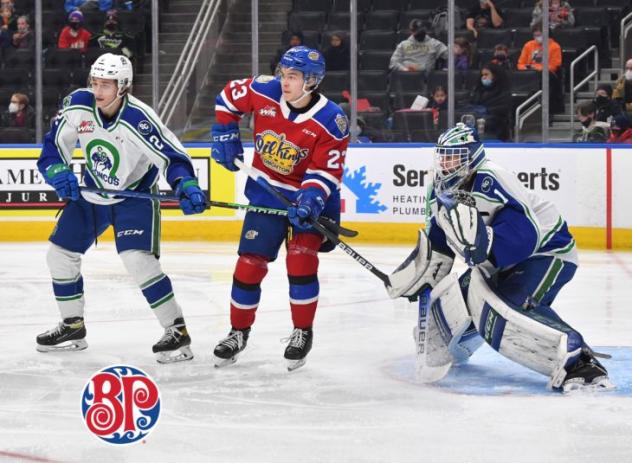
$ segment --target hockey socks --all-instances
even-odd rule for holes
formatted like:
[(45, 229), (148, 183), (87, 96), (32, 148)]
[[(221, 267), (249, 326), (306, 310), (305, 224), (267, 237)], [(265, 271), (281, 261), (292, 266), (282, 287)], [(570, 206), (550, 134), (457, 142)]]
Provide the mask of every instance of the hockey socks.
[(293, 324), (295, 328), (310, 328), (313, 323), (318, 302), (319, 290), (319, 283), (317, 274), (319, 262), (317, 253), (321, 243), (321, 236), (309, 233), (295, 234), (288, 246), (288, 251), (286, 260), (289, 284), (289, 293)]
[(249, 254), (245, 254), (240, 256), (237, 262), (233, 278), (233, 283), (231, 292), (230, 315), (232, 327), (238, 330), (249, 328), (254, 323), (256, 311), (261, 297), (261, 289), (260, 285), (268, 270), (267, 261), (263, 256)]

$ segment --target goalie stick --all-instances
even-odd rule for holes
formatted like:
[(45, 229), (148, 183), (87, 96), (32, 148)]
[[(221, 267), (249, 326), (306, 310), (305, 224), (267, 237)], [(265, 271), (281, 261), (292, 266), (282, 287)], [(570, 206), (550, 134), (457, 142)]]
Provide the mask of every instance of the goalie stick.
[[(105, 194), (122, 197), (146, 199), (162, 201), (171, 201), (178, 202), (179, 198), (175, 195), (157, 194), (139, 192), (128, 190), (115, 190), (101, 189), (86, 187), (81, 187), (82, 192), (83, 191), (99, 194)], [(208, 208), (213, 207), (217, 207), (238, 210), (243, 210), (256, 213), (272, 215), (287, 216), (287, 210), (242, 204), (208, 200), (206, 204)], [(335, 233), (349, 237), (354, 237), (358, 235), (358, 232), (341, 226), (337, 224), (332, 220), (326, 217), (322, 217), (318, 219), (322, 225)]]

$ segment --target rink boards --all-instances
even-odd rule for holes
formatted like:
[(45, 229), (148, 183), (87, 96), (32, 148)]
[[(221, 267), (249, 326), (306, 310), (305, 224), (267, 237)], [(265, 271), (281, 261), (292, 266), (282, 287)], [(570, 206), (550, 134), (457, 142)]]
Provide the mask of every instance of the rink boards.
[[(632, 150), (620, 145), (567, 145), (491, 144), (486, 147), (487, 156), (516, 174), (520, 182), (540, 196), (555, 203), (571, 227), (580, 247), (600, 249), (632, 249), (632, 210), (629, 206), (632, 191), (629, 176), (632, 171)], [(364, 144), (351, 146), (348, 151), (342, 189), (343, 222), (361, 233), (350, 242), (405, 243), (415, 240), (415, 230), (425, 221), (425, 195), (432, 178), (432, 146), (423, 144)], [(62, 206), (53, 190), (44, 183), (35, 165), (40, 149), (35, 145), (0, 145), (0, 241), (45, 240), (54, 226), (55, 216)], [(163, 209), (163, 240), (213, 240), (232, 241), (238, 238), (243, 212), (214, 208), (199, 216), (185, 218), (175, 204), (165, 203)], [(241, 174), (235, 175), (225, 170), (209, 159), (209, 145), (186, 145), (202, 187), (216, 201), (247, 203), (242, 193), (246, 178)], [(78, 175), (82, 174), (85, 163), (76, 149), (73, 168)], [(169, 186), (162, 180), (160, 186), (162, 192), (169, 192)], [(246, 156), (252, 156), (252, 145), (246, 145)]]

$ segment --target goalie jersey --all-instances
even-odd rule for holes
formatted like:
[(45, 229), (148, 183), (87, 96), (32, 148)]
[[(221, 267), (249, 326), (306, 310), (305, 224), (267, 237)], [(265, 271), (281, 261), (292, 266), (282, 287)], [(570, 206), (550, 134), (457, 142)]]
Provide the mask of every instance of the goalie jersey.
[[(50, 132), (45, 136), (42, 152), (38, 161), (38, 169), (44, 175), (50, 166), (57, 163), (70, 164), (73, 151), (78, 140), (86, 162), (84, 180), (87, 187), (103, 189), (149, 191), (156, 183), (161, 172), (173, 189), (181, 177), (194, 176), (192, 161), (179, 141), (162, 123), (152, 109), (131, 95), (126, 95), (120, 110), (113, 120), (105, 120), (96, 106), (93, 93), (87, 89), (79, 89), (67, 96), (60, 112), (53, 122)], [(83, 198), (96, 204), (113, 204), (124, 200), (82, 191)]]
[[(555, 256), (563, 260), (577, 264), (577, 254), (574, 240), (568, 229), (567, 224), (553, 204), (540, 198), (522, 185), (514, 174), (486, 159), (475, 172), (469, 191), (476, 201), (476, 207), (485, 225), (493, 227), (493, 238), (489, 259), (480, 265), (490, 274), (510, 267), (532, 256), (542, 255)], [(437, 223), (438, 205), (434, 187), (429, 196), (432, 216), (428, 235), (433, 247), (441, 252), (454, 255), (453, 251), (447, 245), (445, 235)]]
[[(340, 189), (344, 163), (349, 136), (347, 119), (341, 108), (321, 94), (313, 94), (317, 99), (315, 104), (305, 112), (294, 112), (283, 98), (280, 81), (271, 76), (261, 76), (254, 78), (230, 81), (216, 98), (216, 118), (219, 123), (237, 122), (245, 113), (254, 113), (254, 156), (253, 167), (257, 173), (264, 176), (271, 184), (288, 192), (290, 197), (302, 187), (316, 186), (324, 190), (327, 196)], [(250, 178), (244, 192), (252, 203), (264, 206), (281, 206)]]

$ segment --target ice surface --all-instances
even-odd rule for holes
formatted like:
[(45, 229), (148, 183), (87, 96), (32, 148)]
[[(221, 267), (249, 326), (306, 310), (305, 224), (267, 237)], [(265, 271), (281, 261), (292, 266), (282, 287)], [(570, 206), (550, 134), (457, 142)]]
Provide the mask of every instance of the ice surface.
[[(193, 339), (194, 360), (183, 364), (158, 365), (150, 348), (163, 332), (123, 267), (111, 243), (101, 243), (86, 255), (83, 268), (89, 348), (82, 352), (37, 354), (34, 337), (59, 322), (45, 261), (46, 244), (0, 244), (0, 340), (0, 461), (127, 462), (462, 462), (632, 462), (632, 316), (632, 254), (582, 251), (580, 271), (559, 297), (555, 307), (565, 320), (580, 330), (591, 344), (615, 356), (605, 363), (619, 389), (612, 393), (564, 396), (544, 391), (546, 379), (500, 358), (498, 354), (485, 348), (476, 353), (469, 365), (453, 370), (439, 385), (427, 386), (415, 382), (412, 331), (417, 310), (403, 301), (390, 301), (380, 281), (339, 250), (321, 257), (321, 296), (315, 327), (314, 348), (305, 367), (288, 374), (279, 340), (292, 332), (283, 257), (273, 264), (263, 287), (263, 297), (247, 350), (235, 365), (219, 370), (212, 368), (211, 349), (228, 331), (228, 302), (236, 249), (235, 244), (163, 243), (162, 267), (171, 278)], [(87, 431), (80, 412), (81, 394), (90, 375), (112, 364), (129, 364), (143, 369), (159, 383), (163, 408), (156, 428), (143, 443), (121, 448), (104, 443)], [(391, 272), (411, 249), (357, 246), (359, 251), (384, 271)]]

